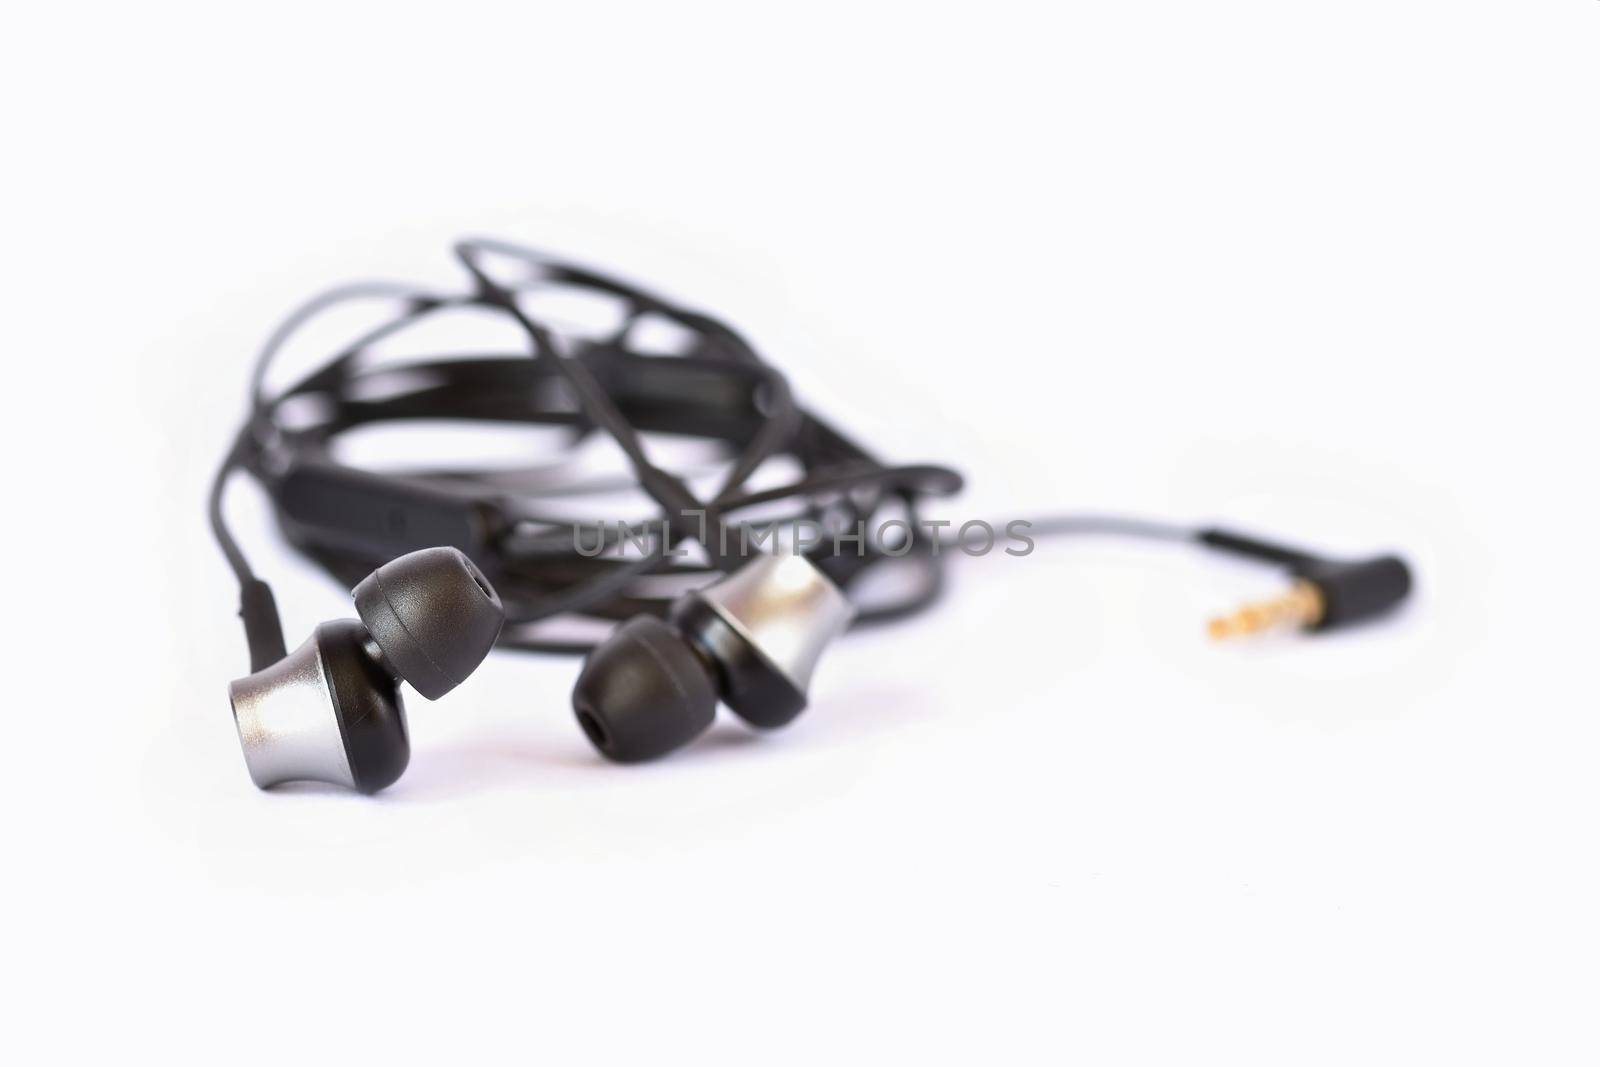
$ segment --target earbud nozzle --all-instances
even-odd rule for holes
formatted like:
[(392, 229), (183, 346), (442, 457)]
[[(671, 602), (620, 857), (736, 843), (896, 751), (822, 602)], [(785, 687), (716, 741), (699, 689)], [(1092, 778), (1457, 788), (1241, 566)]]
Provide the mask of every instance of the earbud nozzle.
[(605, 756), (619, 762), (639, 762), (665, 755), (703, 733), (714, 720), (717, 697), (709, 669), (687, 644), (685, 638), (664, 621), (652, 616), (638, 616), (620, 625), (610, 638), (590, 652), (573, 692), (573, 708), (586, 735)]
[(464, 681), (491, 651), (504, 619), (502, 603), (480, 571), (457, 548), (437, 547), (408, 553), (380, 567), (354, 588), (357, 612), (392, 669), (430, 701), (438, 698)]

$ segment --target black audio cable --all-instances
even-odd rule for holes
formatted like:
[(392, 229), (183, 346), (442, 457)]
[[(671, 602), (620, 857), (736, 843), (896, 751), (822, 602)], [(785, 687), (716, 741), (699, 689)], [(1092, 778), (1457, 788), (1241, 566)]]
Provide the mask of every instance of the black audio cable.
[[(915, 615), (939, 598), (948, 561), (961, 554), (962, 538), (922, 519), (925, 502), (960, 490), (962, 477), (946, 466), (885, 464), (796, 400), (784, 376), (723, 321), (594, 271), (497, 240), (467, 240), (454, 249), (472, 284), (466, 292), (444, 293), (389, 282), (344, 286), (312, 299), (271, 335), (253, 371), (249, 414), (216, 476), (209, 505), (212, 528), (241, 586), (241, 603), (254, 669), (283, 657), (283, 636), (269, 590), (256, 579), (226, 525), (222, 496), (233, 472), (245, 471), (264, 487), (289, 542), (347, 586), (404, 552), (440, 545), (461, 549), (484, 571), (505, 604), (502, 648), (583, 654), (594, 642), (549, 634), (553, 620), (583, 617), (608, 622), (664, 611), (676, 592), (736, 567), (768, 537), (796, 537), (803, 526), (819, 533), (805, 555), (858, 602), (857, 626)], [(1294, 581), (1287, 594), (1212, 623), (1213, 635), (1226, 636), (1288, 623), (1319, 632), (1380, 614), (1402, 601), (1412, 585), (1407, 565), (1395, 555), (1343, 562), (1226, 530), (1178, 526), (1126, 518), (1081, 514), (1012, 525), (1029, 537), (1093, 533), (1188, 543), (1282, 567)], [(380, 424), (440, 421), (563, 428), (563, 449), (532, 470), (442, 466), (394, 473), (356, 467), (335, 458), (335, 442), (349, 431)], [(377, 360), (376, 346), (441, 313), (465, 307), (489, 312), (513, 324), (525, 344), (519, 352), (446, 352), (433, 357)], [(395, 302), (398, 313), (344, 345), (310, 373), (276, 392), (266, 385), (268, 367), (292, 335), (331, 308), (373, 300)], [(628, 461), (630, 484), (650, 498), (656, 512), (647, 528), (627, 530), (605, 516), (561, 512), (613, 484), (571, 478), (561, 467), (583, 440), (598, 432), (614, 441)], [(691, 477), (654, 462), (648, 435), (711, 441), (727, 465), (710, 492), (694, 490)], [(556, 329), (532, 307), (560, 293), (604, 303), (609, 319), (600, 327)], [(894, 597), (861, 603), (870, 579), (892, 570), (907, 588)], [(799, 468), (797, 478), (756, 489), (756, 473), (780, 459)], [(894, 538), (840, 537), (839, 532), (893, 528)], [(649, 336), (664, 329), (676, 338), (666, 351)]]

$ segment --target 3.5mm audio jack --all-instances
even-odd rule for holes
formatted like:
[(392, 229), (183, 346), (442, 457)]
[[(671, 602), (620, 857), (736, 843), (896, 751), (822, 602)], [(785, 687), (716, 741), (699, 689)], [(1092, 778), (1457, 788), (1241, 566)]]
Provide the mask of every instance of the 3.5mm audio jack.
[(1412, 588), (1411, 570), (1400, 557), (1385, 555), (1352, 562), (1323, 559), (1308, 553), (1225, 531), (1213, 529), (1202, 531), (1197, 540), (1209, 547), (1234, 554), (1286, 565), (1293, 580), (1290, 589), (1276, 598), (1250, 603), (1229, 614), (1212, 619), (1207, 628), (1213, 639), (1227, 639), (1290, 627), (1317, 633), (1373, 618), (1392, 610), (1408, 596)]

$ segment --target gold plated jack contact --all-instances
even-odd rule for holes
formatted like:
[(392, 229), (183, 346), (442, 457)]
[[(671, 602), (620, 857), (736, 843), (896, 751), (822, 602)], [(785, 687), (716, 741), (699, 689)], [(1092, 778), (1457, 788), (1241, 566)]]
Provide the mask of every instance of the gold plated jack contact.
[(1304, 628), (1312, 626), (1321, 620), (1325, 609), (1324, 599), (1318, 588), (1310, 582), (1299, 579), (1285, 593), (1275, 598), (1246, 604), (1230, 614), (1210, 619), (1207, 632), (1212, 639), (1219, 640), (1254, 634), (1281, 627), (1295, 626)]

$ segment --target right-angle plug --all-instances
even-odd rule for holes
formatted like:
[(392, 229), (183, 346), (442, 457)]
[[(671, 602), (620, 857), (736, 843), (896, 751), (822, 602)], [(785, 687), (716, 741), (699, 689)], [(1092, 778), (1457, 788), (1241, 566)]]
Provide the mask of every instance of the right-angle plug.
[(1250, 603), (1227, 615), (1211, 619), (1208, 628), (1211, 638), (1224, 639), (1290, 626), (1313, 632), (1322, 632), (1377, 617), (1395, 608), (1412, 590), (1410, 567), (1399, 557), (1388, 555), (1352, 562), (1309, 560), (1296, 562), (1291, 569), (1293, 582), (1289, 591), (1274, 599)]

